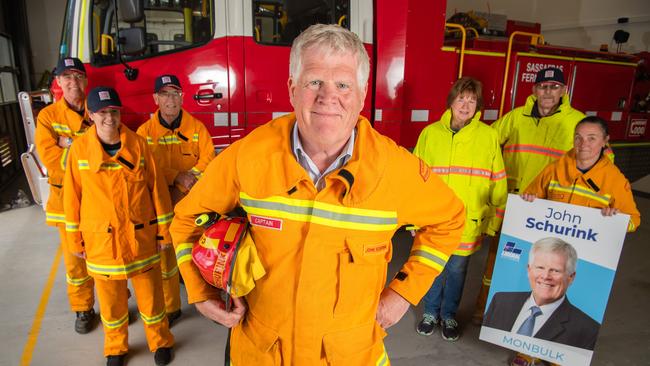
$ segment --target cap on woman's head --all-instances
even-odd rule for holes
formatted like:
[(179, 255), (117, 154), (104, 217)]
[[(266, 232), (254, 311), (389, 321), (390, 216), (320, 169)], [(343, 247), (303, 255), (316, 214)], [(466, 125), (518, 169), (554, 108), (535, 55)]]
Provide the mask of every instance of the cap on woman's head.
[(100, 86), (92, 89), (89, 93), (87, 99), (87, 109), (91, 112), (95, 113), (105, 108), (116, 108), (118, 109), (122, 107), (122, 104), (119, 97), (117, 93), (113, 88)]

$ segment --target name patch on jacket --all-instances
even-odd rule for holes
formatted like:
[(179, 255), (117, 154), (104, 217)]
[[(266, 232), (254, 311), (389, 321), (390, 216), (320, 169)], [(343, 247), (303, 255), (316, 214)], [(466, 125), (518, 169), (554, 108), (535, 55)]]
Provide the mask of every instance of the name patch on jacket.
[(381, 244), (365, 245), (364, 246), (364, 255), (381, 254), (385, 253), (387, 251), (388, 247), (388, 243), (379, 243)]
[(283, 220), (279, 219), (255, 215), (250, 215), (250, 223), (255, 226), (263, 227), (272, 229), (277, 230), (282, 230), (282, 226)]

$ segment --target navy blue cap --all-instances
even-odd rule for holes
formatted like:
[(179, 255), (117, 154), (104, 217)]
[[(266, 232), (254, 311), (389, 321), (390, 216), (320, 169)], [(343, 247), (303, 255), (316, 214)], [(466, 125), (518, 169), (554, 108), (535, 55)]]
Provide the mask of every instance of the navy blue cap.
[(85, 74), (86, 72), (84, 65), (78, 58), (74, 57), (65, 57), (67, 58), (62, 58), (58, 60), (57, 66), (54, 73), (57, 76), (68, 70), (71, 70)]
[(155, 83), (154, 91), (155, 93), (159, 92), (162, 88), (169, 86), (180, 90), (182, 89), (180, 83), (178, 79), (175, 75), (171, 75), (169, 74), (167, 75), (162, 75), (156, 78)]
[(553, 82), (561, 84), (566, 85), (563, 73), (559, 68), (550, 67), (540, 70), (536, 75), (535, 84), (546, 82)]
[(91, 112), (95, 113), (105, 108), (121, 108), (122, 104), (119, 97), (117, 93), (113, 88), (100, 86), (92, 89), (89, 93), (87, 97), (87, 109)]

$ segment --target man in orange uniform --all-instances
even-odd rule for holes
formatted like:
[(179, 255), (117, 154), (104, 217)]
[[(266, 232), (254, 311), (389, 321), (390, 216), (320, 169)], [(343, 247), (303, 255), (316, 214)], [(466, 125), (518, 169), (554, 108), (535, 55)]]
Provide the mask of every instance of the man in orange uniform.
[[(203, 177), (177, 206), (171, 229), (180, 270), (184, 277), (189, 300), (203, 315), (232, 328), (230, 360), (233, 366), (260, 365), (390, 365), (383, 341), (387, 328), (399, 321), (412, 304), (417, 305), (460, 242), (465, 217), (463, 204), (426, 164), (373, 129), (368, 120), (360, 115), (366, 97), (369, 63), (364, 45), (354, 33), (335, 25), (314, 25), (303, 32), (292, 45), (288, 88), (294, 113), (277, 118), (258, 128), (220, 153), (209, 165)], [(235, 298), (232, 311), (227, 311), (221, 306), (218, 292), (205, 283), (191, 260), (192, 243), (201, 236), (201, 231), (194, 223), (195, 216), (207, 212), (228, 213), (238, 206), (246, 211), (251, 224), (251, 234), (267, 273), (244, 299)], [(392, 255), (391, 239), (396, 229), (408, 223), (419, 227), (409, 258), (393, 280), (385, 288), (387, 265)]]
[[(150, 119), (138, 128), (137, 133), (147, 139), (148, 146), (152, 149), (160, 171), (164, 176), (174, 205), (186, 194), (197, 181), (209, 163), (214, 157), (214, 148), (209, 132), (201, 121), (194, 118), (182, 108), (183, 94), (179, 79), (174, 75), (161, 75), (155, 81), (153, 98), (159, 108)], [(173, 248), (170, 247), (161, 252), (161, 266), (166, 309), (170, 325), (181, 316), (180, 301), (179, 275), (177, 263)]]
[(128, 349), (128, 320), (127, 279), (131, 279), (150, 351), (155, 351), (154, 358), (156, 365), (167, 365), (171, 360), (171, 349), (174, 339), (168, 327), (163, 296), (159, 249), (170, 244), (168, 226), (173, 216), (169, 194), (162, 177), (157, 171), (153, 156), (144, 139), (120, 124), (120, 100), (114, 89), (102, 87), (92, 89), (88, 96), (87, 107), (94, 126), (71, 146), (67, 162), (68, 166), (65, 177), (64, 207), (69, 250), (78, 256), (85, 257), (88, 271), (95, 279), (105, 336), (104, 351), (108, 366), (122, 366)]
[(82, 334), (88, 333), (95, 323), (93, 278), (88, 275), (84, 259), (73, 256), (66, 246), (65, 219), (63, 209), (63, 185), (66, 155), (72, 141), (86, 132), (90, 124), (86, 119), (85, 110), (85, 105), (87, 81), (85, 68), (82, 62), (76, 58), (61, 58), (55, 70), (56, 79), (62, 90), (64, 96), (59, 101), (46, 107), (38, 114), (35, 135), (35, 145), (40, 158), (47, 169), (50, 192), (46, 208), (46, 224), (58, 227), (66, 270), (67, 292), (72, 312), (76, 312), (75, 331)]

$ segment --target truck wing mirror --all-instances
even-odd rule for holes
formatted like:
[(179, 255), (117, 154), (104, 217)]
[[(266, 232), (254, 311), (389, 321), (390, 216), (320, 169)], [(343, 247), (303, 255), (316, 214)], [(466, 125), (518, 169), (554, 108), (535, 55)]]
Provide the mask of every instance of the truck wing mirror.
[(122, 54), (127, 55), (136, 55), (141, 53), (145, 50), (146, 46), (145, 35), (144, 29), (140, 27), (135, 27), (131, 28), (119, 29), (119, 40), (120, 50)]
[(139, 22), (143, 19), (144, 15), (144, 0), (118, 0), (118, 4), (119, 16), (120, 20), (127, 23), (135, 23)]

